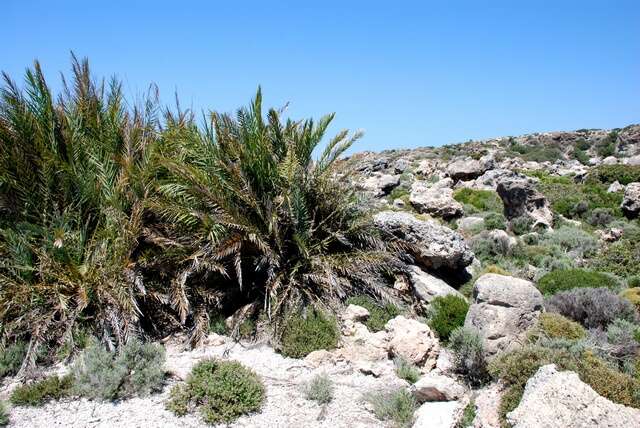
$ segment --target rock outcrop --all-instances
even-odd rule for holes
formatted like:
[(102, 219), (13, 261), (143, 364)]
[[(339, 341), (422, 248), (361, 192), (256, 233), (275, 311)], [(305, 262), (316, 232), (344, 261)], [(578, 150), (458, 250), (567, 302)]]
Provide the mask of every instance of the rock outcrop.
[(410, 389), (417, 401), (421, 403), (431, 401), (452, 401), (457, 400), (463, 397), (467, 391), (463, 385), (454, 379), (448, 376), (437, 374), (432, 372), (419, 379), (416, 383), (412, 385)]
[(409, 200), (411, 204), (418, 212), (429, 214), (447, 219), (461, 216), (464, 212), (462, 204), (457, 201), (453, 197), (453, 191), (451, 187), (453, 184), (452, 179), (448, 178), (431, 185), (424, 181), (416, 181), (412, 184), (410, 196)]
[(518, 407), (507, 415), (507, 419), (513, 428), (593, 428), (636, 427), (640, 426), (640, 410), (614, 403), (599, 395), (588, 385), (582, 382), (577, 374), (569, 371), (560, 372), (554, 365), (548, 365), (540, 368), (536, 374), (527, 382), (523, 396)]
[(420, 220), (410, 213), (389, 211), (383, 211), (374, 215), (374, 223), (382, 232), (405, 240), (413, 246), (412, 254), (420, 265), (428, 269), (447, 269), (456, 270), (463, 269), (473, 261), (473, 253), (460, 234), (432, 220)]
[(625, 189), (624, 196), (621, 206), (623, 213), (629, 218), (637, 218), (640, 213), (640, 182), (635, 182), (627, 185)]
[(473, 292), (474, 300), (467, 314), (465, 321), (465, 326), (477, 329), (483, 339), (486, 355), (490, 357), (500, 352), (508, 350), (522, 342), (527, 329), (536, 323), (543, 308), (543, 298), (540, 292), (531, 282), (513, 277), (495, 274), (485, 274), (479, 278), (474, 285)]
[(425, 371), (429, 371), (435, 366), (439, 351), (439, 342), (435, 335), (426, 324), (401, 316), (399, 316), (387, 322), (385, 329), (389, 336), (389, 351), (392, 356), (404, 358), (407, 361), (420, 367)]
[(547, 200), (541, 193), (537, 191), (532, 181), (525, 177), (507, 179), (499, 182), (496, 189), (504, 204), (505, 212), (506, 217), (510, 219), (523, 216), (529, 216), (533, 221), (533, 227), (541, 226), (547, 228), (551, 228), (553, 224), (553, 216)]

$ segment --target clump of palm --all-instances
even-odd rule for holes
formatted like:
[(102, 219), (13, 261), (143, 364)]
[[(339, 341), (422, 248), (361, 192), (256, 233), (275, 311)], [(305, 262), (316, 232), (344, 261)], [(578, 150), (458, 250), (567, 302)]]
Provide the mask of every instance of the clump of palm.
[(368, 216), (359, 210), (354, 193), (336, 179), (335, 162), (362, 134), (343, 131), (328, 141), (324, 150), (314, 160), (314, 154), (333, 118), (331, 114), (315, 122), (311, 119), (300, 121), (282, 120), (282, 111), (272, 109), (263, 117), (261, 92), (259, 91), (249, 107), (239, 109), (235, 115), (212, 113), (203, 130), (199, 131), (192, 121), (176, 120), (169, 124), (163, 143), (164, 156), (158, 194), (151, 202), (152, 209), (173, 227), (158, 231), (157, 242), (169, 248), (189, 249), (182, 259), (180, 270), (171, 283), (169, 292), (173, 306), (183, 319), (194, 316), (194, 325), (207, 326), (204, 304), (218, 301), (233, 292), (239, 301), (260, 302), (268, 319), (281, 319), (282, 312), (294, 306), (322, 303), (328, 306), (353, 294), (384, 295), (384, 289), (373, 279), (402, 266), (400, 259), (379, 237)]
[(145, 292), (132, 260), (142, 224), (144, 196), (148, 188), (144, 173), (151, 146), (158, 134), (154, 95), (139, 108), (128, 109), (124, 102), (120, 83), (114, 79), (107, 84), (92, 80), (87, 62), (73, 58), (73, 76), (70, 82), (63, 80), (63, 92), (55, 99), (37, 62), (26, 74), (24, 88), (20, 87), (5, 74), (0, 99), (0, 332), (3, 341), (21, 338), (30, 342), (24, 367), (33, 362), (37, 351), (44, 345), (58, 345), (72, 337), (73, 328), (80, 321), (89, 321), (103, 339), (118, 345), (136, 327), (139, 313), (135, 295)]

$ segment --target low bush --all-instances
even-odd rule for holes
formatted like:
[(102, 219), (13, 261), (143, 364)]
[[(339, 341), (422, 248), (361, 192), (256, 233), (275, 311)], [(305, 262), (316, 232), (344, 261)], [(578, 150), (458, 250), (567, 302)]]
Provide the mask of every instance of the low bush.
[(332, 349), (336, 347), (339, 339), (339, 330), (335, 319), (322, 313), (320, 310), (310, 310), (304, 317), (300, 314), (293, 315), (286, 321), (281, 338), (281, 353), (286, 356), (296, 358), (303, 358), (311, 352), (316, 350), (325, 349)]
[(227, 332), (227, 328), (225, 318), (222, 314), (215, 313), (209, 316), (209, 332), (214, 333), (220, 335), (225, 335)]
[(484, 356), (482, 339), (476, 331), (470, 328), (463, 327), (459, 327), (452, 332), (449, 339), (449, 347), (453, 354), (454, 358), (454, 363), (456, 371), (465, 377), (468, 382), (473, 385), (481, 385), (488, 379), (487, 364)]
[(11, 376), (16, 374), (20, 368), (27, 351), (26, 343), (22, 341), (17, 341), (0, 351), (0, 380), (6, 376)]
[(603, 273), (576, 268), (572, 269), (556, 270), (549, 273), (540, 278), (537, 285), (540, 291), (547, 296), (555, 294), (559, 292), (577, 288), (604, 288), (615, 289), (621, 285), (614, 277)]
[(370, 331), (375, 332), (383, 330), (387, 322), (402, 313), (401, 309), (391, 303), (380, 303), (371, 297), (369, 296), (356, 296), (347, 299), (347, 304), (354, 304), (366, 308), (369, 312), (369, 316), (365, 323)]
[(616, 147), (618, 136), (617, 132), (613, 131), (600, 141), (596, 143), (596, 153), (601, 157), (606, 157), (615, 155), (616, 151)]
[(473, 237), (470, 242), (470, 245), (476, 257), (482, 262), (494, 264), (502, 258), (511, 256), (512, 254), (513, 247), (508, 236), (502, 235), (493, 235), (489, 232), (485, 231)]
[(638, 311), (640, 311), (640, 287), (636, 286), (637, 287), (628, 288), (624, 290), (620, 293), (620, 296), (628, 301), (635, 306)]
[(98, 345), (91, 346), (82, 353), (73, 368), (74, 378), (74, 392), (84, 397), (106, 400), (111, 400), (139, 395), (144, 396), (160, 389), (163, 383), (165, 355), (164, 349), (159, 344), (144, 343), (132, 338), (117, 352), (111, 352)]
[(529, 232), (533, 223), (532, 219), (527, 216), (522, 216), (511, 219), (509, 223), (509, 228), (514, 234), (518, 235), (522, 235)]
[(452, 331), (464, 324), (465, 318), (469, 308), (468, 302), (463, 298), (456, 295), (450, 294), (448, 295), (436, 297), (431, 303), (429, 310), (429, 319), (428, 323), (431, 328), (436, 331), (441, 341), (448, 341)]
[(596, 183), (610, 184), (616, 181), (624, 185), (634, 182), (640, 181), (640, 165), (631, 165), (618, 164), (614, 165), (601, 165), (590, 169), (587, 180), (586, 182), (591, 184)]
[(574, 159), (578, 160), (581, 164), (585, 165), (589, 165), (590, 163), (590, 158), (587, 153), (583, 150), (579, 148), (575, 148), (573, 154)]
[(607, 342), (614, 347), (608, 353), (618, 359), (632, 364), (637, 357), (640, 346), (636, 338), (640, 337), (640, 326), (623, 319), (616, 319), (607, 327), (606, 334)]
[(455, 191), (453, 196), (455, 200), (461, 203), (471, 205), (479, 211), (489, 211), (501, 213), (503, 209), (503, 204), (501, 199), (495, 191), (485, 190), (479, 190), (468, 188), (460, 188)]
[(489, 212), (484, 217), (484, 225), (487, 230), (495, 230), (497, 229), (502, 230), (506, 230), (507, 228), (506, 218), (503, 214), (495, 212)]
[(10, 423), (8, 411), (4, 402), (0, 401), (0, 426), (6, 426)]
[(553, 339), (560, 339), (577, 340), (585, 338), (587, 334), (584, 328), (580, 324), (555, 313), (546, 312), (541, 314), (538, 324), (541, 332), (547, 337)]
[(407, 389), (398, 389), (400, 390), (370, 394), (366, 396), (367, 401), (372, 405), (374, 414), (378, 419), (391, 422), (393, 426), (399, 428), (410, 427), (412, 422), (414, 413), (417, 407), (417, 402), (413, 395)]
[(472, 399), (465, 407), (462, 414), (460, 420), (456, 423), (455, 428), (468, 428), (473, 426), (473, 422), (476, 417), (476, 408), (475, 401)]
[(554, 231), (543, 236), (542, 243), (548, 246), (558, 246), (563, 250), (579, 258), (592, 255), (599, 247), (598, 240), (591, 234), (577, 227), (571, 226), (562, 226)]
[(609, 272), (623, 278), (636, 275), (640, 275), (640, 240), (623, 239), (607, 246), (598, 253), (598, 257), (591, 260), (591, 266), (595, 269), (605, 272)]
[(412, 384), (418, 381), (421, 375), (420, 370), (414, 365), (409, 362), (405, 359), (401, 357), (395, 357), (394, 362), (396, 375), (400, 378)]
[(193, 408), (198, 409), (204, 421), (209, 424), (228, 424), (243, 415), (259, 411), (265, 398), (265, 387), (257, 374), (236, 361), (222, 361), (214, 359), (206, 359), (196, 364), (187, 378), (185, 384), (178, 384), (171, 391), (170, 398), (167, 404), (167, 408), (179, 416), (184, 416)]
[(604, 227), (611, 223), (614, 219), (614, 213), (612, 209), (608, 208), (594, 208), (590, 213), (586, 221), (591, 225), (595, 227)]
[(20, 406), (43, 406), (47, 401), (56, 400), (70, 395), (73, 382), (73, 377), (68, 375), (61, 378), (54, 375), (41, 380), (16, 387), (11, 394), (10, 400), (13, 405)]
[(304, 387), (304, 391), (305, 397), (309, 400), (318, 402), (320, 404), (326, 404), (332, 401), (334, 389), (333, 383), (327, 374), (318, 374), (311, 379)]
[(581, 324), (587, 328), (600, 328), (604, 329), (616, 319), (619, 318), (632, 322), (636, 322), (638, 318), (637, 312), (634, 306), (626, 300), (620, 297), (607, 288), (577, 288), (560, 292), (546, 299), (546, 307), (548, 311), (558, 313)]

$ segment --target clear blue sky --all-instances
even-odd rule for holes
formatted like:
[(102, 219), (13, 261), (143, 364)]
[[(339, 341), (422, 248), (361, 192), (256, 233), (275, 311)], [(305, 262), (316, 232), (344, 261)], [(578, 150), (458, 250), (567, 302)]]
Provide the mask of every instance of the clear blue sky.
[(278, 106), (290, 101), (289, 115), (300, 118), (335, 111), (338, 115), (332, 130), (363, 128), (367, 133), (355, 150), (412, 147), (539, 131), (618, 127), (640, 122), (640, 1), (445, 1), (439, 2), (371, 1), (258, 2), (178, 1), (50, 1), (4, 0), (0, 8), (3, 16), (0, 32), (0, 68), (19, 79), (35, 57), (40, 60), (54, 88), (59, 87), (58, 72), (69, 70), (69, 51), (88, 57), (98, 75), (118, 74), (130, 94), (141, 94), (150, 82), (157, 83), (165, 101), (170, 102), (176, 89), (184, 106), (230, 111), (249, 100), (260, 83), (268, 104)]

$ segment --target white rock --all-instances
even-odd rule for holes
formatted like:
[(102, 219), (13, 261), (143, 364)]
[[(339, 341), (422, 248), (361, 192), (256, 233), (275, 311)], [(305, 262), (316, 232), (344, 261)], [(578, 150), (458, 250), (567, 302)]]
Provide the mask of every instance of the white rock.
[(457, 401), (451, 401), (449, 402), (428, 402), (423, 404), (414, 414), (414, 421), (413, 428), (453, 428), (460, 416), (463, 408), (463, 405)]
[(592, 427), (596, 428), (631, 427), (640, 427), (640, 410), (614, 403), (599, 395), (588, 385), (581, 381), (577, 374), (569, 371), (559, 372), (554, 365), (548, 365), (540, 368), (536, 374), (527, 382), (523, 396), (517, 408), (513, 411), (507, 414), (507, 419), (513, 428), (581, 428)]
[(640, 214), (640, 182), (635, 182), (627, 185), (625, 189), (624, 197), (621, 206), (621, 208), (624, 214), (629, 218), (637, 218)]
[(613, 181), (615, 182), (611, 183), (607, 190), (608, 193), (616, 193), (621, 192), (625, 190), (625, 186), (621, 184), (617, 181)]
[(398, 316), (387, 322), (385, 329), (389, 335), (389, 350), (392, 355), (401, 357), (411, 363), (423, 368), (423, 370), (431, 370), (435, 365), (439, 351), (439, 344), (438, 340), (428, 326), (415, 320), (406, 318), (403, 316)]
[(465, 327), (475, 328), (483, 339), (485, 354), (489, 356), (511, 349), (523, 340), (527, 329), (536, 323), (543, 308), (543, 299), (541, 293), (531, 282), (513, 277), (495, 274), (484, 274), (475, 282), (473, 290), (474, 301), (470, 307), (465, 320)]
[(429, 303), (439, 296), (443, 296), (451, 294), (464, 298), (462, 294), (450, 286), (442, 280), (424, 271), (416, 266), (410, 266), (410, 281), (413, 286), (414, 294), (421, 300)]
[(365, 321), (370, 316), (369, 312), (366, 308), (353, 304), (349, 304), (345, 310), (341, 315), (342, 319), (346, 321)]
[(410, 388), (411, 392), (419, 402), (436, 401), (451, 401), (456, 400), (464, 396), (466, 392), (466, 388), (454, 379), (448, 376), (431, 372), (421, 378), (414, 384)]
[(415, 181), (412, 185), (409, 200), (411, 204), (418, 212), (429, 214), (447, 219), (457, 217), (463, 214), (463, 205), (453, 198), (453, 190), (449, 187), (453, 184), (450, 178), (442, 180), (437, 183), (431, 185), (424, 181)]

